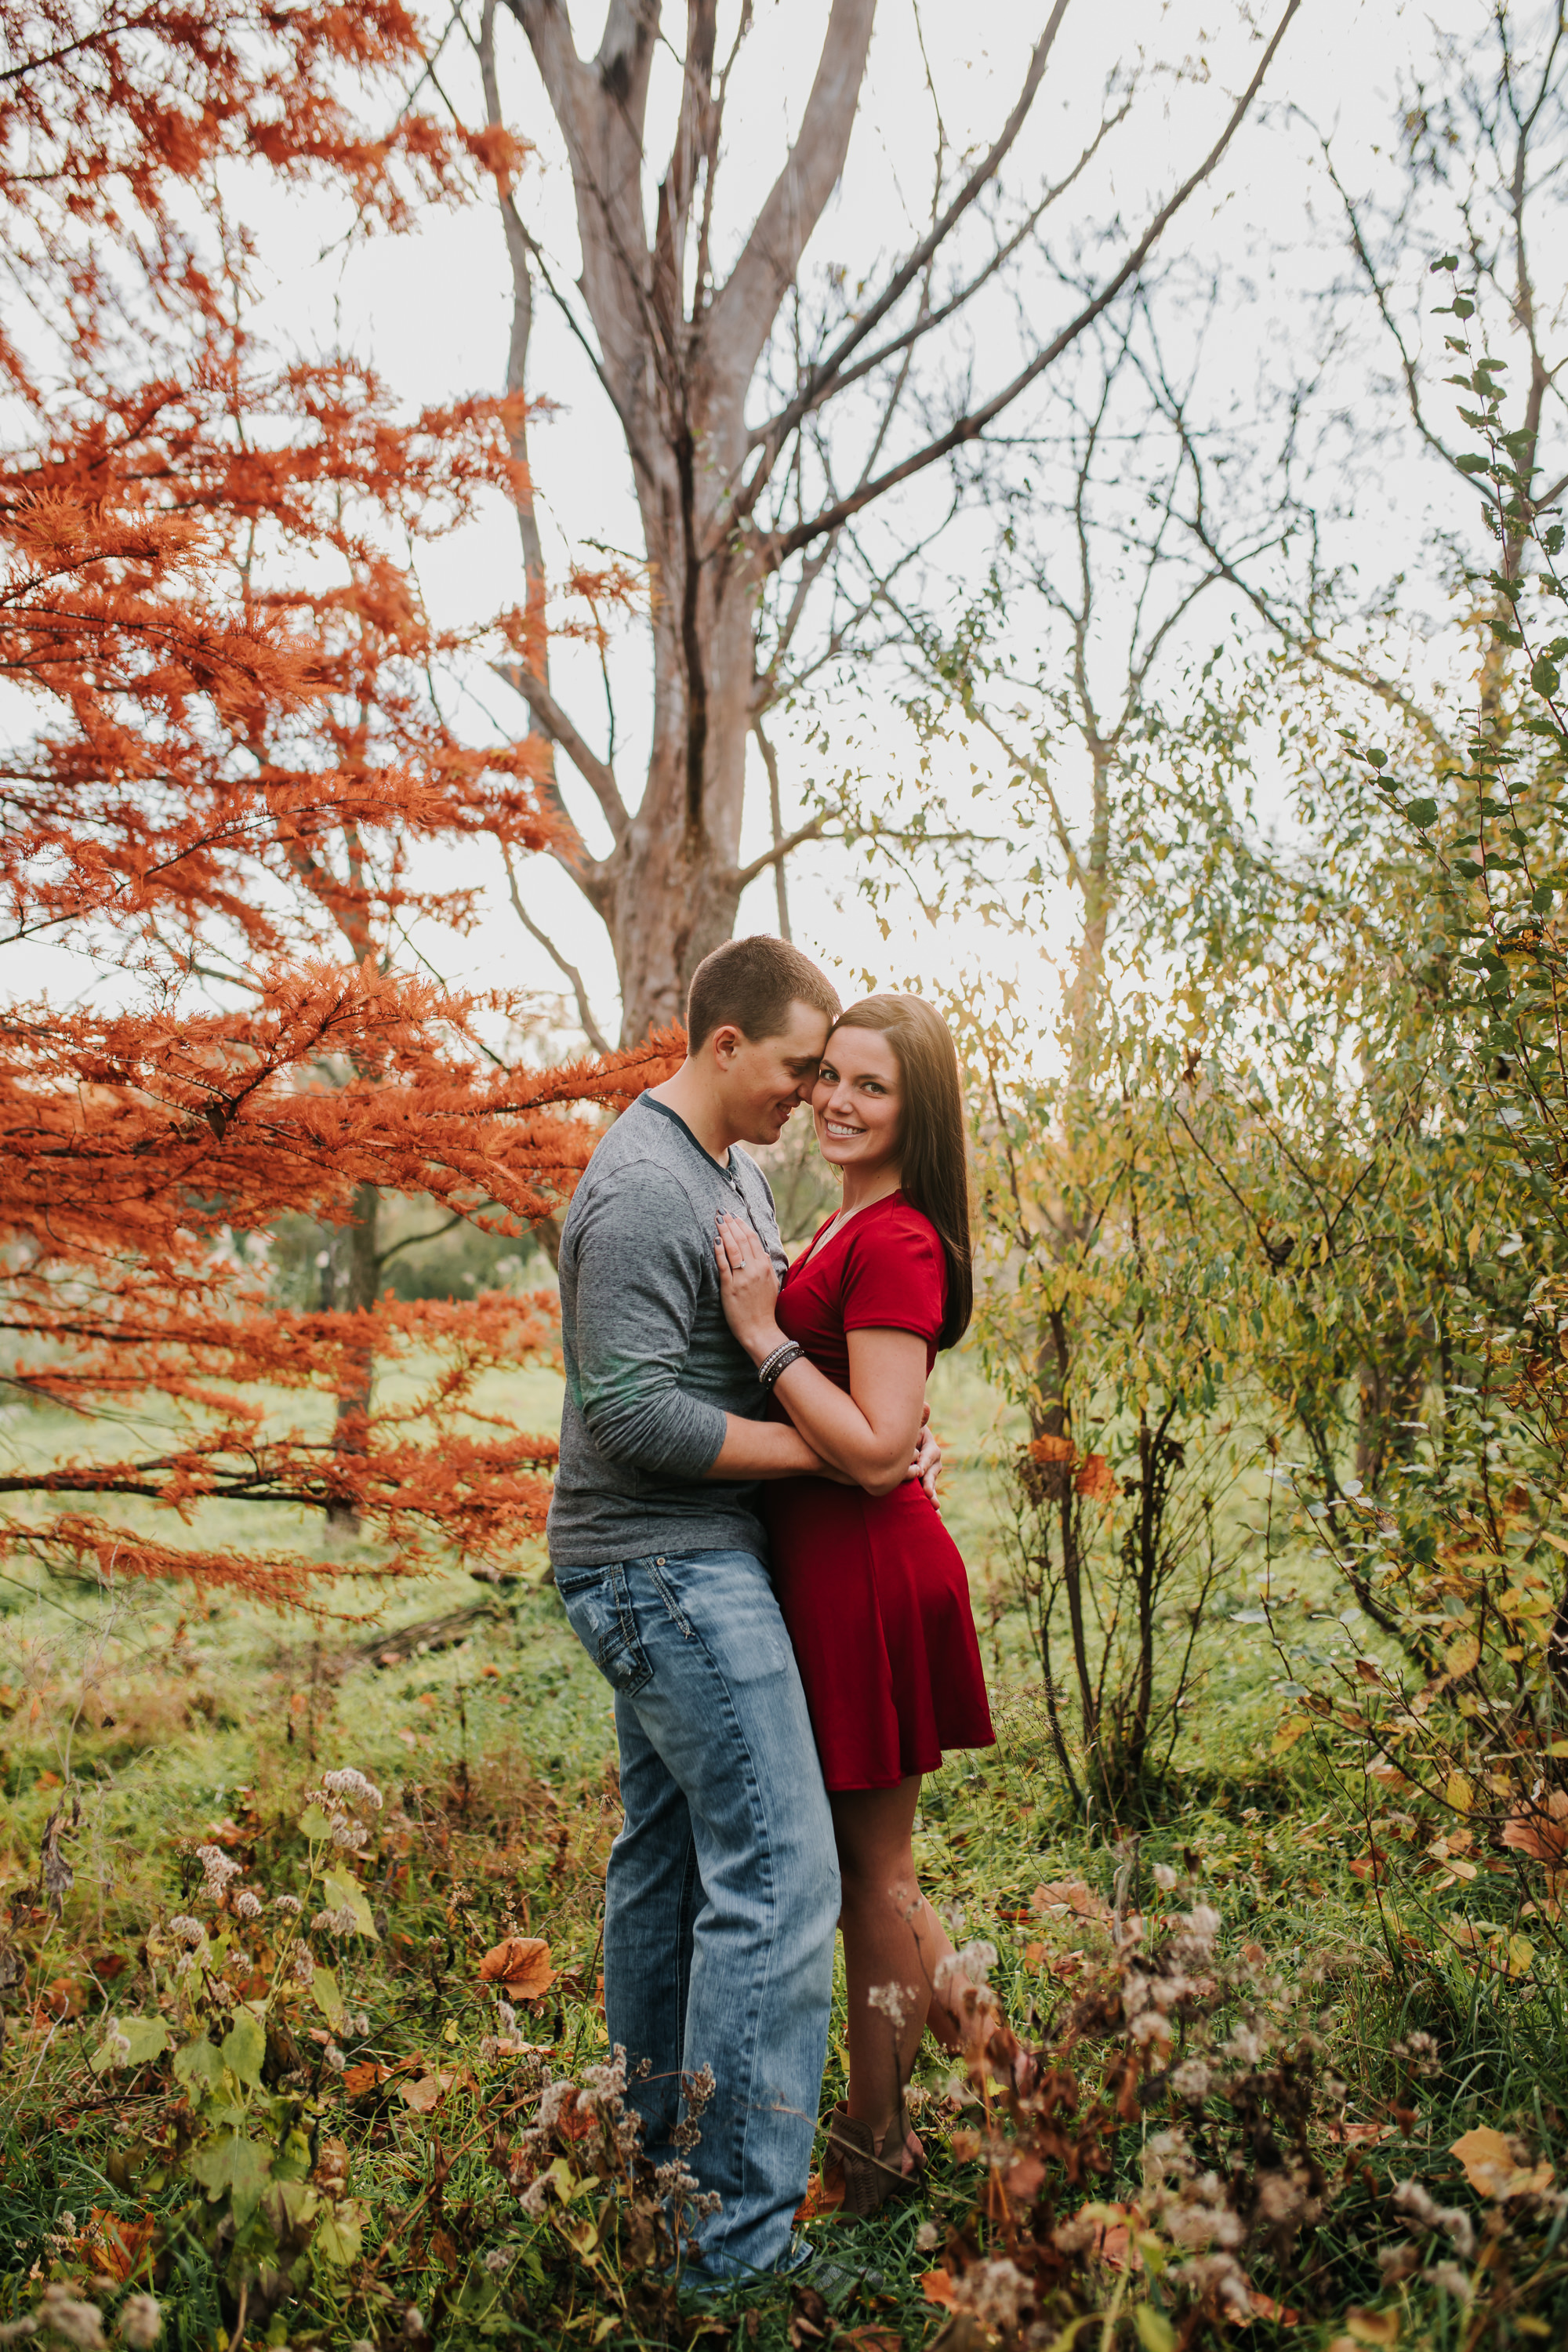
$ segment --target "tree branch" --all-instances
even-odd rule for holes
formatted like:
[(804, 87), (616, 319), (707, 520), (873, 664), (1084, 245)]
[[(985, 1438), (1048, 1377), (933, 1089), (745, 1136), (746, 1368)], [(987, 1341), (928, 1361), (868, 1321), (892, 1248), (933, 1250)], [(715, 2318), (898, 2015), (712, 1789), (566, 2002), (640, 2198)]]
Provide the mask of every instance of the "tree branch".
[[(973, 205), (1012, 147), (1030, 110), (1068, 0), (1058, 0), (1032, 56), (1018, 100), (996, 141), (955, 196), (894, 274), (884, 289), (858, 317), (834, 350), (816, 366), (795, 399), (752, 437), (776, 449), (795, 426), (832, 391), (837, 389), (844, 366), (929, 265), (962, 215)], [(900, 347), (902, 337), (863, 362), (855, 373), (862, 373)], [(756, 494), (755, 483), (749, 484), (742, 509), (748, 512)], [(957, 304), (948, 304), (938, 316), (946, 317)], [(973, 285), (960, 299), (967, 299)]]
[(595, 1053), (606, 1057), (613, 1050), (594, 1019), (583, 978), (576, 967), (565, 959), (544, 932), (531, 919), (522, 904), (508, 845), (500, 845), (513, 908), (526, 930), (544, 949), (574, 989), (581, 1027)]
[(776, 908), (780, 936), (788, 942), (792, 939), (784, 868), (781, 796), (776, 754), (763, 727), (760, 715), (752, 720), (752, 730), (762, 753), (768, 779), (771, 824), (773, 845)]
[(714, 363), (743, 397), (784, 294), (796, 274), (802, 255), (843, 168), (863, 81), (876, 0), (832, 0), (830, 18), (800, 131), (725, 285), (716, 296), (710, 315), (708, 343)]
[(946, 431), (893, 467), (792, 529), (760, 539), (764, 558), (773, 568), (887, 492), (979, 436), (1085, 331), (1135, 277), (1171, 220), (1215, 169), (1249, 110), (1301, 0), (1289, 0), (1257, 69), (1208, 154), (1154, 215), (1139, 242), (1100, 293), (1006, 385), (989, 401), (955, 421)]
[(742, 888), (771, 866), (779, 869), (784, 859), (805, 842), (821, 837), (827, 818), (820, 814), (776, 842), (773, 847), (744, 866), (734, 869), (731, 878), (735, 887)]
[(520, 663), (491, 663), (490, 669), (526, 700), (539, 726), (565, 753), (591, 788), (612, 831), (617, 849), (622, 846), (631, 821), (612, 770), (590, 750), (542, 679)]
[(405, 1249), (442, 1236), (468, 1220), (461, 1214), (453, 1214), (442, 1223), (427, 1232), (409, 1234), (392, 1244), (376, 1254), (377, 1278), (390, 1258)]

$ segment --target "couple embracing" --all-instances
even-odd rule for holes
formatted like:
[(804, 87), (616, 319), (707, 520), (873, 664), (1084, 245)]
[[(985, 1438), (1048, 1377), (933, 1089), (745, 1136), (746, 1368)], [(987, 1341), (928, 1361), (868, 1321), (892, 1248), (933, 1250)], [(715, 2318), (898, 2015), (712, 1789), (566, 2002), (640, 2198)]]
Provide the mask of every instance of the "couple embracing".
[[(702, 2268), (716, 2278), (794, 2267), (793, 2216), (806, 2185), (826, 2057), (836, 1927), (843, 1926), (848, 2008), (849, 2090), (829, 2121), (824, 2178), (861, 2214), (912, 2181), (924, 2161), (901, 2095), (924, 2028), (951, 2049), (963, 2038), (948, 1937), (916, 1882), (910, 1843), (921, 1777), (951, 1748), (994, 1739), (963, 1565), (932, 1499), (940, 1454), (926, 1430), (925, 1386), (938, 1349), (956, 1343), (971, 1312), (970, 1244), (960, 1085), (952, 1038), (933, 1009), (912, 996), (876, 995), (845, 1011), (823, 973), (782, 940), (731, 941), (702, 961), (690, 985), (683, 1068), (633, 1103), (598, 1146), (567, 1213), (559, 1258), (566, 1392), (548, 1545), (567, 1618), (614, 1692), (625, 1822), (608, 1861), (604, 1951), (608, 2035), (624, 2049), (647, 2154), (662, 2166), (685, 2144), (682, 2077), (714, 2076), (691, 2168), (716, 2204), (699, 2229)], [(842, 1206), (791, 1265), (784, 1257), (766, 1178), (741, 1144), (771, 1145), (802, 1103), (843, 1186)]]

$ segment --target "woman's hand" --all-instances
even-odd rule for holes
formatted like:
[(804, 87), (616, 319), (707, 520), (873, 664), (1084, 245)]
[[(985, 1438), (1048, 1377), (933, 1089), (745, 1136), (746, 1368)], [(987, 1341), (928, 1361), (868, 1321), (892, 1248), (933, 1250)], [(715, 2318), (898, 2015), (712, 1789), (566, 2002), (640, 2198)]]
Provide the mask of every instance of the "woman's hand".
[(779, 1286), (771, 1258), (749, 1222), (728, 1213), (719, 1218), (716, 1255), (724, 1312), (733, 1335), (758, 1365), (784, 1341), (774, 1318)]

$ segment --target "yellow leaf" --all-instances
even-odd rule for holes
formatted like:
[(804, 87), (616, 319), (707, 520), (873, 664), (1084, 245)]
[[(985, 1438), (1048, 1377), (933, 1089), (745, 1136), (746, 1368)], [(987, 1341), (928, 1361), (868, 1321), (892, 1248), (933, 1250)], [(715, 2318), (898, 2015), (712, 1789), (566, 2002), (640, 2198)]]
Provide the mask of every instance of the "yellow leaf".
[(1459, 2160), (1472, 2187), (1482, 2196), (1495, 2196), (1503, 2193), (1518, 2168), (1510, 2147), (1502, 2134), (1490, 2126), (1476, 2126), (1450, 2146), (1450, 2152)]
[(1473, 1633), (1467, 1633), (1458, 1636), (1448, 1647), (1445, 1654), (1445, 1666), (1449, 1676), (1457, 1679), (1469, 1674), (1480, 1657), (1480, 1642)]
[(1401, 2325), (1400, 2314), (1396, 2310), (1373, 2311), (1352, 2307), (1345, 2314), (1345, 2323), (1352, 2340), (1357, 2345), (1393, 2346), (1398, 2342)]
[(1462, 1814), (1468, 1814), (1471, 1809), (1473, 1801), (1472, 1784), (1463, 1773), (1452, 1770), (1447, 1777), (1445, 1794), (1447, 1805), (1453, 1810)]
[(1289, 1748), (1310, 1727), (1310, 1717), (1301, 1715), (1292, 1716), (1288, 1715), (1280, 1720), (1273, 1738), (1272, 1753), (1278, 1755)]

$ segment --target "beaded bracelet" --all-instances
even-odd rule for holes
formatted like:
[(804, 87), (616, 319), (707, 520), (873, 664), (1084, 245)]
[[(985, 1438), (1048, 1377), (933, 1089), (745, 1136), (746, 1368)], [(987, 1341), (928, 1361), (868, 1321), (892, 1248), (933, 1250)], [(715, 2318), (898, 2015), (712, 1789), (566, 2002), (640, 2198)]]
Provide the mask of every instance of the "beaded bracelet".
[(786, 1341), (770, 1354), (758, 1369), (758, 1381), (766, 1390), (771, 1391), (784, 1370), (805, 1355), (805, 1350), (800, 1344), (793, 1341)]

